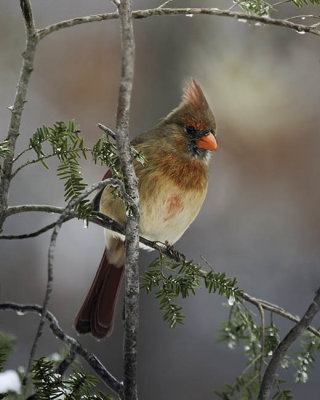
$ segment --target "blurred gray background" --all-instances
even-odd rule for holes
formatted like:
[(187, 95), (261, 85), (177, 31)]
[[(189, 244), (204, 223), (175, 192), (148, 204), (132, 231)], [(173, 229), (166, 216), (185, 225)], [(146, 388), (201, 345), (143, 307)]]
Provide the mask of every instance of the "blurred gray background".
[[(178, 249), (197, 262), (203, 256), (218, 270), (237, 277), (240, 287), (251, 294), (279, 304), (294, 314), (302, 315), (319, 286), (320, 194), (319, 138), (320, 118), (320, 38), (312, 35), (301, 35), (281, 27), (259, 26), (225, 18), (202, 16), (158, 17), (135, 21), (136, 51), (136, 68), (130, 125), (132, 137), (156, 123), (179, 103), (184, 80), (194, 77), (200, 82), (216, 115), (220, 149), (212, 158), (208, 195), (199, 216), (177, 245)], [(120, 61), (118, 20), (79, 26), (52, 34), (40, 43), (23, 118), (18, 150), (22, 150), (35, 130), (43, 124), (50, 125), (59, 120), (76, 119), (89, 147), (102, 133), (95, 127), (98, 121), (114, 128)], [(142, 292), (139, 346), (139, 380), (141, 400), (216, 398), (213, 391), (233, 381), (243, 368), (245, 360), (240, 350), (231, 350), (216, 342), (219, 323), (227, 318), (228, 309), (222, 306), (225, 299), (202, 290), (194, 297), (182, 302), (186, 316), (185, 325), (171, 330), (163, 320), (153, 296)], [(73, 320), (93, 278), (102, 253), (104, 242), (102, 230), (94, 225), (85, 230), (81, 221), (65, 223), (58, 238), (54, 268), (54, 288), (50, 307), (67, 333), (74, 335)], [(0, 301), (8, 300), (25, 303), (42, 303), (46, 278), (47, 252), (50, 234), (38, 238), (21, 241), (1, 241)], [(0, 119), (1, 141), (6, 137), (10, 114), (6, 108), (12, 104), (24, 46), (24, 29), (17, 0), (0, 0)], [(49, 172), (40, 166), (30, 166), (18, 175), (11, 186), (10, 205), (27, 204), (49, 204), (63, 206), (63, 184), (57, 180), (54, 161)], [(107, 0), (32, 0), (37, 27), (69, 18), (114, 10)], [(38, 320), (37, 316), (19, 316), (9, 312), (0, 314), (0, 329), (18, 336), (18, 347), (7, 365), (12, 368), (25, 364)], [(90, 337), (81, 337), (80, 342), (99, 356), (116, 376), (122, 376), (122, 328), (120, 306), (116, 326), (111, 339), (99, 343)], [(5, 223), (5, 233), (27, 233), (55, 220), (56, 216), (43, 214), (11, 216)], [(306, 386), (289, 384), (298, 398), (319, 399), (319, 362)], [(47, 329), (40, 342), (37, 356), (45, 355), (62, 347)], [(84, 175), (88, 183), (96, 182), (105, 174), (105, 168), (84, 163)], [(225, 0), (188, 2), (183, 0), (172, 3), (177, 6), (206, 6), (226, 8), (231, 4)], [(161, 1), (134, 1), (135, 9), (157, 6)], [(141, 268), (142, 272), (156, 254), (141, 252)], [(300, 10), (288, 8), (278, 15), (298, 14)], [(284, 331), (292, 324), (276, 319)], [(316, 10), (309, 6), (308, 13)]]

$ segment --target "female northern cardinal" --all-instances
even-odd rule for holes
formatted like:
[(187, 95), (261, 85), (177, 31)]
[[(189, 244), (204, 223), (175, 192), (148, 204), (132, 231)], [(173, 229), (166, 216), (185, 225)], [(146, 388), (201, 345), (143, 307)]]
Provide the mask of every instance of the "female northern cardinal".
[[(216, 126), (214, 116), (200, 87), (194, 79), (192, 84), (188, 84), (184, 91), (184, 95), (181, 104), (152, 129), (140, 135), (132, 141), (132, 145), (146, 157), (146, 166), (134, 161), (135, 171), (139, 180), (140, 208), (140, 235), (150, 240), (173, 243), (178, 240), (196, 217), (202, 205), (207, 191), (209, 150), (217, 150), (217, 143), (215, 137), (215, 130)], [(80, 333), (90, 333), (97, 338), (102, 338), (111, 334), (113, 327), (116, 302), (124, 270), (125, 260), (125, 249), (122, 235), (106, 229), (106, 247), (96, 275), (88, 294), (75, 320), (76, 330)], [(112, 195), (112, 188), (106, 187), (96, 198), (100, 211), (124, 225), (126, 220), (125, 208), (121, 200)], [(103, 179), (112, 176), (109, 170)]]

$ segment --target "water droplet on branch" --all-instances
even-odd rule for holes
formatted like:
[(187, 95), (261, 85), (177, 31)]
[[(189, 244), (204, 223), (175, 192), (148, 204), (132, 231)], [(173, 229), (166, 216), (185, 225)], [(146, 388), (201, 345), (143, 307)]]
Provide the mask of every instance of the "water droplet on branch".
[(235, 297), (232, 295), (231, 295), (228, 300), (228, 304), (231, 306), (233, 306), (235, 302)]

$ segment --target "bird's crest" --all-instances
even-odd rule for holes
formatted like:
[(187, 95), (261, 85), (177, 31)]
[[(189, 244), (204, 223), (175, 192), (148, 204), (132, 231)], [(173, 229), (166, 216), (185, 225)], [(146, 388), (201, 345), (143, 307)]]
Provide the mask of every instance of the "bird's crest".
[(200, 108), (200, 109), (206, 106), (207, 106), (207, 101), (198, 83), (193, 79), (192, 79), (191, 83), (187, 82), (186, 81), (186, 86), (184, 90), (184, 94), (183, 98), (184, 102), (196, 108)]

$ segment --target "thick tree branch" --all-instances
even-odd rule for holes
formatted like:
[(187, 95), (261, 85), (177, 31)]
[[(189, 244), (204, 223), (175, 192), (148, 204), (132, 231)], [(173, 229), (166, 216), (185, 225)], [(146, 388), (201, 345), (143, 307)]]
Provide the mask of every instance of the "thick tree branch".
[[(241, 20), (245, 20), (259, 22), (263, 24), (280, 26), (300, 32), (311, 33), (320, 36), (320, 30), (311, 25), (300, 24), (294, 23), (286, 19), (278, 19), (265, 16), (261, 16), (242, 12), (237, 12), (229, 10), (222, 10), (215, 8), (163, 8), (158, 8), (133, 11), (132, 18), (137, 19), (141, 19), (156, 16), (161, 16), (165, 15), (169, 16), (188, 15), (207, 15), (229, 17)], [(86, 23), (115, 19), (119, 18), (118, 12), (108, 13), (75, 18), (50, 25), (38, 31), (40, 39), (44, 38), (49, 34), (58, 30)]]
[(138, 400), (137, 387), (137, 338), (139, 322), (139, 269), (138, 265), (139, 247), (139, 199), (138, 182), (133, 165), (130, 148), (129, 133), (129, 116), (134, 73), (135, 49), (132, 16), (132, 4), (131, 0), (121, 0), (119, 6), (120, 29), (121, 35), (121, 75), (117, 110), (116, 133), (116, 142), (121, 166), (125, 179), (125, 188), (128, 195), (132, 200), (133, 204), (127, 213), (127, 218), (125, 230), (125, 234), (126, 238), (125, 243), (126, 252), (125, 273), (125, 310), (124, 314), (125, 318), (124, 325), (124, 400)]
[(319, 288), (313, 301), (306, 312), (302, 318), (289, 332), (281, 342), (278, 346), (274, 353), (270, 362), (269, 363), (264, 375), (262, 383), (260, 389), (258, 400), (266, 400), (270, 399), (272, 386), (273, 381), (280, 364), (287, 352), (289, 348), (297, 339), (307, 328), (311, 323), (313, 319), (320, 309), (320, 288)]
[[(50, 322), (50, 328), (56, 337), (62, 341), (85, 360), (93, 369), (105, 384), (112, 390), (121, 397), (123, 389), (123, 383), (119, 381), (109, 372), (95, 355), (89, 352), (75, 339), (65, 333), (61, 328), (55, 316), (51, 312), (47, 311), (44, 318)], [(22, 305), (15, 303), (5, 302), (0, 304), (0, 309), (5, 311), (9, 310), (22, 313), (43, 313), (42, 307), (38, 305)]]
[(52, 213), (56, 213), (60, 214), (64, 212), (65, 208), (52, 206), (48, 205), (21, 205), (17, 206), (11, 206), (7, 208), (6, 215), (7, 217), (13, 215), (22, 213), (27, 212), (39, 212)]
[(20, 5), (24, 20), (26, 28), (28, 35), (32, 35), (34, 34), (36, 30), (34, 22), (32, 9), (30, 0), (20, 0)]
[(9, 147), (10, 153), (5, 157), (1, 171), (0, 191), (0, 232), (2, 231), (2, 227), (6, 217), (6, 211), (8, 204), (8, 195), (10, 184), (12, 177), (12, 169), (16, 142), (19, 135), (19, 131), (21, 123), (21, 119), (26, 99), (27, 90), (33, 68), (35, 53), (38, 41), (38, 36), (34, 24), (31, 5), (29, 0), (20, 0), (21, 7), (26, 29), (26, 45), (25, 50), (22, 55), (23, 57), (23, 61), (17, 86), (17, 90), (13, 106), (10, 107), (11, 115), (9, 126), (8, 134), (6, 139), (9, 143)]

